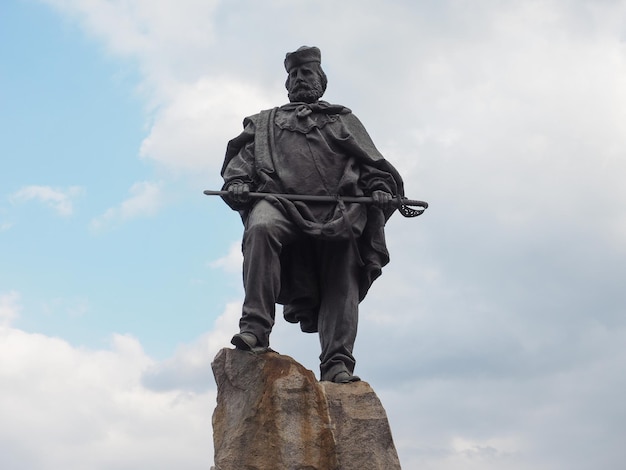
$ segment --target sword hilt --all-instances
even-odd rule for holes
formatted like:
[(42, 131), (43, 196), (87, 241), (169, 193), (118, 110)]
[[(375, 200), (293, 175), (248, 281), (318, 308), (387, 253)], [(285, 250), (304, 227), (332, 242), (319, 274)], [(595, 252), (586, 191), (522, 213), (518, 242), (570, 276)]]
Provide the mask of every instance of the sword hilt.
[[(416, 217), (422, 214), (428, 207), (428, 203), (424, 201), (406, 199), (398, 196), (396, 198), (398, 210), (404, 217), (411, 218)], [(421, 207), (421, 209), (416, 209), (411, 206)]]

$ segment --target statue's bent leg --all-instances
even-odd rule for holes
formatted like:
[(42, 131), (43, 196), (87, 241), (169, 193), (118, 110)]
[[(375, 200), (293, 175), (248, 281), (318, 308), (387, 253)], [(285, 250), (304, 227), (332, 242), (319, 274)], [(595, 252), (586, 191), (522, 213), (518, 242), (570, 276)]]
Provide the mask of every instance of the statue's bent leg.
[(349, 241), (320, 242), (320, 274), (321, 300), (318, 325), (321, 347), (320, 363), (321, 379), (331, 381), (341, 372), (347, 372), (350, 377), (354, 373), (355, 360), (352, 354), (357, 332), (358, 318), (359, 289), (358, 282), (358, 264), (357, 257)]
[(241, 333), (252, 333), (259, 340), (257, 346), (264, 347), (269, 347), (269, 336), (274, 324), (276, 300), (280, 291), (280, 254), (283, 246), (297, 238), (298, 230), (291, 221), (287, 219), (281, 211), (265, 200), (260, 200), (251, 210), (246, 222), (242, 246), (244, 258), (243, 269), (243, 277), (245, 293), (242, 315), (239, 325)]

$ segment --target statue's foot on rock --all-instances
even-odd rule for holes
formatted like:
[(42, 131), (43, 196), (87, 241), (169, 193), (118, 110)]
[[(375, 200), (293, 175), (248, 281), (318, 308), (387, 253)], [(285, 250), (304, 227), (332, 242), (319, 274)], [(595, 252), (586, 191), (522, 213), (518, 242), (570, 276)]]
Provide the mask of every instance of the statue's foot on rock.
[(361, 380), (359, 376), (353, 375), (346, 371), (342, 371), (338, 373), (333, 377), (332, 382), (337, 383), (349, 383), (359, 381)]
[(244, 332), (242, 333), (235, 334), (231, 340), (231, 344), (233, 344), (238, 350), (248, 351), (256, 353), (268, 352), (270, 348), (259, 346), (259, 342), (255, 335), (251, 333)]

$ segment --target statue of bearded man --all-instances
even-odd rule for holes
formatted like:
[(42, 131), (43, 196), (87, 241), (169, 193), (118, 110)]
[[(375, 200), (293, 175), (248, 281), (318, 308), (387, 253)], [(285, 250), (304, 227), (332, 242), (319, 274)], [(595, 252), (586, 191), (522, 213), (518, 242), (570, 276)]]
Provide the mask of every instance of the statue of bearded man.
[[(282, 304), (285, 320), (300, 324), (301, 331), (319, 334), (321, 347), (320, 364), (321, 380), (345, 383), (361, 380), (354, 375), (355, 361), (353, 353), (357, 330), (359, 304), (389, 258), (384, 237), (384, 225), (394, 210), (391, 203), (393, 196), (403, 196), (403, 182), (397, 171), (378, 151), (361, 123), (348, 108), (320, 100), (327, 86), (327, 78), (321, 67), (321, 51), (316, 47), (303, 46), (285, 57), (289, 103), (246, 118), (243, 132), (228, 143), (222, 171), (226, 202), (241, 215), (244, 225), (243, 244), (243, 277), (245, 293), (239, 332), (231, 340), (238, 349), (261, 352), (269, 350), (269, 337), (275, 321), (275, 304)], [(249, 196), (250, 191), (278, 194), (295, 194), (335, 196), (372, 196), (374, 204), (343, 203), (340, 197), (333, 203), (291, 201), (278, 196), (252, 200)]]

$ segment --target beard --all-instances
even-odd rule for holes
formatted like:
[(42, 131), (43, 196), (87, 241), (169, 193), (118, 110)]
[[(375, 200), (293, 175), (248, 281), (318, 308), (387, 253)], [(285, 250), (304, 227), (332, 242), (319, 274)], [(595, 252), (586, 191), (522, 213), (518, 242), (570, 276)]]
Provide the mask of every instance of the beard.
[(290, 102), (298, 102), (311, 103), (315, 102), (321, 98), (324, 92), (322, 84), (318, 78), (310, 82), (300, 81), (295, 82), (288, 90), (288, 97)]

